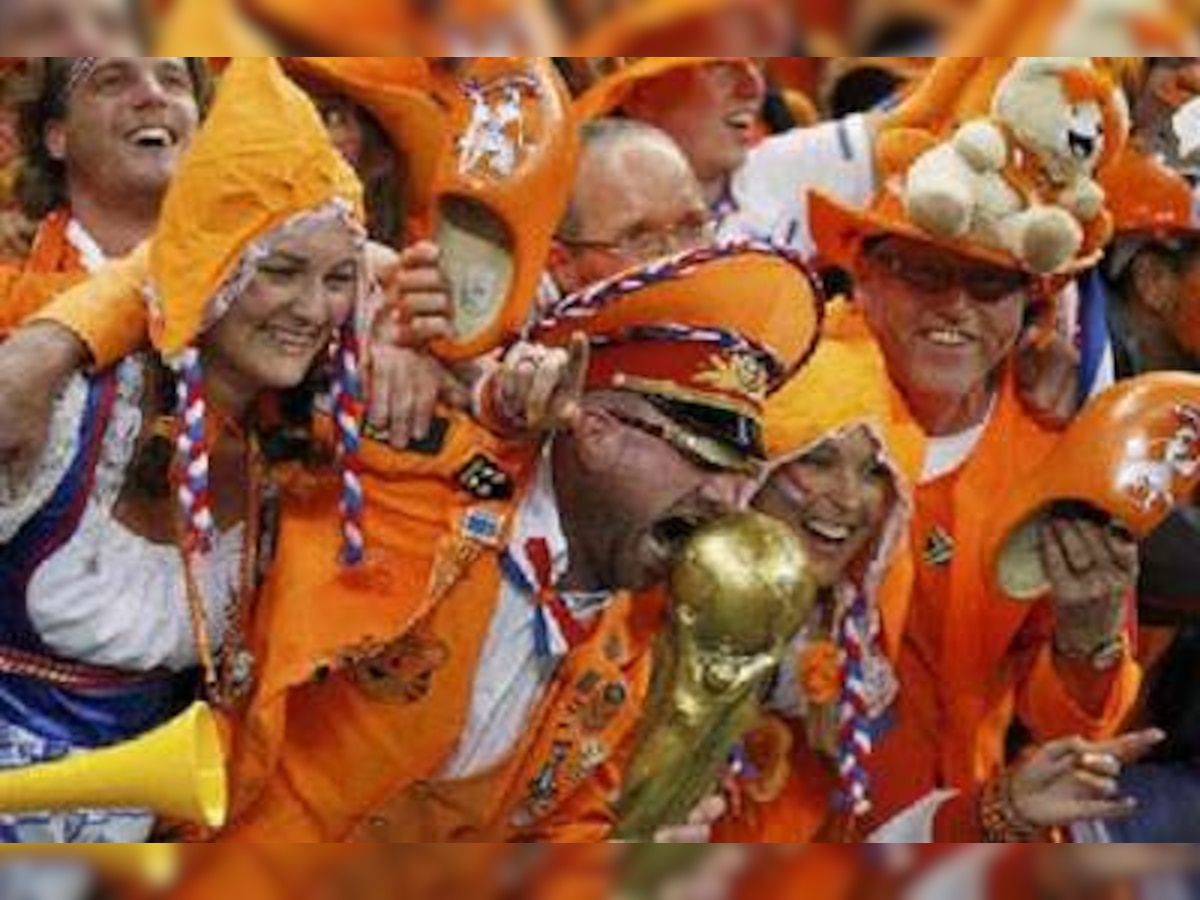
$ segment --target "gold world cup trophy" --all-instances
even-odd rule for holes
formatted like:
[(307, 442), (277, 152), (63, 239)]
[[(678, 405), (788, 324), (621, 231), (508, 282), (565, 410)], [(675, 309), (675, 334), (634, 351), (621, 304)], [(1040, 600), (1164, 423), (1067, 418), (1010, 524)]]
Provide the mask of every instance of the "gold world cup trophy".
[(758, 722), (767, 685), (817, 601), (818, 586), (798, 539), (784, 523), (756, 513), (744, 513), (715, 522), (697, 533), (676, 565), (671, 578), (671, 626), (660, 636), (655, 649), (655, 671), (641, 735), (620, 806), (616, 839), (631, 842), (651, 842), (661, 828), (685, 824), (692, 811), (718, 788), (734, 747)]

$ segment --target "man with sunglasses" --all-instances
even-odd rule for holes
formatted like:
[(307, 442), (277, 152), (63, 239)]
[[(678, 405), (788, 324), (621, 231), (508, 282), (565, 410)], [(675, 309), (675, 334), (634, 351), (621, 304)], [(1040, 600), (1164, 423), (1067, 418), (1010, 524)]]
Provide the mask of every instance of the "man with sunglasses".
[[(1042, 555), (1052, 588), (1040, 604), (1019, 605), (998, 594), (985, 565), (988, 512), (998, 499), (1032, 476), (1061, 434), (1040, 423), (1021, 401), (1015, 369), (1016, 352), (1029, 332), (1052, 318), (1051, 299), (1068, 284), (1076, 269), (1050, 277), (1032, 276), (1009, 254), (971, 239), (948, 241), (924, 232), (909, 220), (897, 188), (885, 187), (868, 210), (855, 209), (818, 193), (810, 199), (812, 229), (823, 257), (855, 275), (856, 304), (833, 312), (829, 328), (869, 330), (882, 348), (895, 394), (897, 423), (923, 437), (924, 453), (917, 461), (910, 559), (890, 579), (892, 610), (906, 621), (896, 663), (903, 689), (895, 724), (878, 743), (874, 759), (875, 817), (882, 822), (926, 795), (980, 797), (983, 785), (1005, 777), (1010, 729), (1019, 722), (1040, 742), (1078, 735), (1097, 740), (1114, 732), (1137, 697), (1141, 673), (1131, 654), (1129, 605), (1137, 582), (1138, 552), (1132, 537), (1118, 525), (1073, 518), (1055, 518), (1040, 532)], [(929, 807), (929, 840), (953, 840), (952, 813), (940, 820), (938, 802)]]

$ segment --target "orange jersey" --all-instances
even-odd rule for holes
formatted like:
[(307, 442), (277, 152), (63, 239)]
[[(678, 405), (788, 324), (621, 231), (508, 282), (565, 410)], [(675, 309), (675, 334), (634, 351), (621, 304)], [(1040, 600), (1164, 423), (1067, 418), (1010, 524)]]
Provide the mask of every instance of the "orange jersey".
[[(607, 839), (620, 783), (620, 766), (649, 683), (649, 639), (626, 597), (605, 611), (593, 636), (562, 661), (516, 746), (502, 763), (475, 777), (450, 782), (440, 777), (465, 731), (479, 659), (502, 588), (501, 555), (529, 462), (465, 419), (457, 419), (436, 459), (368, 444), (365, 456), (368, 562), (364, 573), (345, 573), (337, 563), (336, 487), (292, 481), (282, 521), (278, 555), (258, 611), (254, 637), (262, 669), (256, 693), (235, 732), (233, 762), (234, 821), (183, 896), (285, 897), (326, 865), (321, 859), (283, 852), (277, 845), (295, 843), (599, 842)], [(514, 491), (508, 499), (483, 501), (464, 488), (458, 475), (479, 458), (512, 476)]]

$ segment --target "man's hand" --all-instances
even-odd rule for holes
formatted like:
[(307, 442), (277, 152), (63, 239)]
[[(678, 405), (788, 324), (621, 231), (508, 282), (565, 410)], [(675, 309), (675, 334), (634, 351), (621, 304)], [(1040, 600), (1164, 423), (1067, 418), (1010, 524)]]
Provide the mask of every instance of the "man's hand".
[(380, 273), (385, 305), (375, 324), (374, 337), (376, 343), (386, 343), (396, 346), (420, 348), (435, 340), (452, 336), (454, 332), (452, 319), (453, 311), (449, 285), (439, 266), (440, 250), (432, 242), (421, 242), (406, 248), (393, 265)]
[(690, 815), (687, 823), (683, 826), (664, 828), (655, 835), (655, 843), (676, 844), (696, 844), (711, 843), (713, 828), (725, 815), (728, 809), (727, 802), (723, 795), (715, 795), (703, 801)]
[(389, 443), (398, 450), (404, 450), (411, 442), (424, 440), (428, 436), (437, 406), (442, 403), (455, 408), (466, 409), (470, 404), (470, 392), (438, 359), (418, 349), (376, 345), (372, 350), (368, 423), (372, 428), (388, 435)]
[(8, 468), (10, 478), (19, 484), (26, 479), (42, 453), (52, 415), (55, 398), (65, 381), (73, 374), (89, 364), (90, 356), (86, 347), (74, 334), (55, 324), (38, 323), (16, 331), (9, 340), (0, 345), (0, 465)]
[(1124, 767), (1140, 760), (1166, 738), (1161, 731), (1151, 730), (1095, 743), (1077, 737), (1048, 744), (1039, 750), (1012, 775), (1011, 792), (1013, 809), (1025, 822), (1038, 828), (1064, 827), (1086, 821), (1109, 820), (1127, 817), (1137, 810), (1136, 800), (1122, 795), (1119, 780)]
[(1027, 331), (1016, 352), (1016, 370), (1018, 389), (1024, 405), (1039, 422), (1053, 428), (1065, 428), (1079, 412), (1079, 401), (1081, 357), (1077, 348), (1056, 330), (1038, 326)]
[(590, 347), (585, 335), (576, 334), (567, 348), (548, 348), (537, 344), (523, 343), (516, 345), (506, 353), (499, 367), (489, 375), (484, 390), (490, 409), (499, 421), (491, 424), (507, 434), (535, 435), (574, 425), (585, 389), (590, 357)]
[(1051, 593), (1056, 606), (1057, 627), (1056, 644), (1060, 650), (1070, 656), (1085, 658), (1097, 652), (1120, 635), (1126, 624), (1127, 603), (1138, 582), (1139, 556), (1137, 544), (1129, 532), (1115, 523), (1106, 525), (1079, 518), (1052, 518), (1042, 528), (1042, 558), (1051, 586)]

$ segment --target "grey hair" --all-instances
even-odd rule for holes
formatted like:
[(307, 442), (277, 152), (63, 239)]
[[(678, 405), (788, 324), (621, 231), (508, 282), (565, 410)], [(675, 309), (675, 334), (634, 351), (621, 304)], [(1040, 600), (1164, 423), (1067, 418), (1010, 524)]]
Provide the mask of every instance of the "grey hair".
[[(619, 117), (607, 117), (591, 120), (580, 128), (581, 148), (580, 161), (576, 171), (581, 171), (586, 160), (597, 157), (608, 158), (617, 156), (621, 150), (637, 145), (657, 145), (677, 154), (686, 162), (686, 158), (676, 142), (668, 133), (657, 127), (639, 120)], [(579, 239), (583, 233), (583, 215), (573, 194), (559, 227), (558, 234), (565, 239)]]

